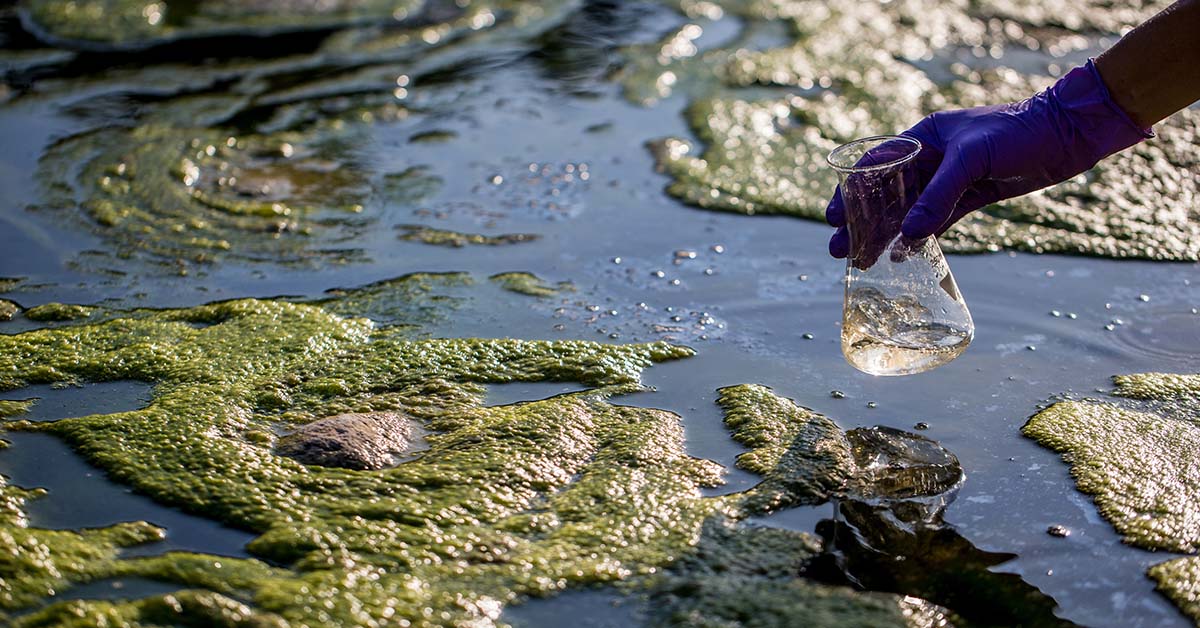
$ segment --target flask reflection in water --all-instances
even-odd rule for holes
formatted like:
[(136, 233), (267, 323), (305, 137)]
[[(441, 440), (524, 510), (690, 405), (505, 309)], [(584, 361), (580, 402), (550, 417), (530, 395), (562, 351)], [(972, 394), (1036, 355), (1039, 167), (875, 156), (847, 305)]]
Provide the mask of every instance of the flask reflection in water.
[(909, 207), (915, 202), (918, 189), (914, 159), (921, 146), (915, 139), (893, 136), (860, 139), (833, 150), (828, 159), (841, 176), (840, 187), (850, 238), (843, 317), (842, 350), (848, 362), (857, 369), (876, 375), (905, 375), (929, 370), (953, 360), (967, 348), (974, 334), (972, 319), (943, 255), (934, 238), (912, 240), (900, 235), (900, 225)]

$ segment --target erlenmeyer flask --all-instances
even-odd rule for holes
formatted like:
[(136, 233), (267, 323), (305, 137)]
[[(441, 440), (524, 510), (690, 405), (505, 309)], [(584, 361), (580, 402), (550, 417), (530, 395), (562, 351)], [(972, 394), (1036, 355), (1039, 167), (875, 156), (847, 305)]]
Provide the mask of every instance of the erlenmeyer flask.
[(973, 321), (935, 237), (913, 240), (900, 234), (900, 224), (919, 194), (915, 158), (921, 146), (917, 140), (899, 136), (877, 136), (857, 140), (834, 149), (826, 160), (838, 171), (850, 242), (846, 276), (841, 349), (848, 362), (857, 369), (875, 375), (904, 375), (926, 371), (951, 361), (965, 350), (975, 334)]

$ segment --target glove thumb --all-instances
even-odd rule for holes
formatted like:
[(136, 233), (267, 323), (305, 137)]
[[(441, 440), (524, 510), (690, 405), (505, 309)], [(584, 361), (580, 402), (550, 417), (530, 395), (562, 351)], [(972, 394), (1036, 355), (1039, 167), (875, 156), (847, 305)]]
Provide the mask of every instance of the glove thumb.
[(924, 238), (937, 234), (946, 224), (964, 193), (983, 173), (982, 164), (976, 159), (972, 159), (962, 151), (952, 150), (947, 152), (938, 168), (915, 204), (911, 207), (901, 225), (901, 230), (904, 236), (914, 239)]

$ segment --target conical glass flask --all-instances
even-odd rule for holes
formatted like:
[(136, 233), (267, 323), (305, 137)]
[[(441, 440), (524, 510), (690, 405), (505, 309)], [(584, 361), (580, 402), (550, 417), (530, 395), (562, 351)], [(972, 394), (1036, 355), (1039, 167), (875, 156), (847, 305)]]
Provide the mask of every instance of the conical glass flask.
[(894, 376), (923, 372), (947, 363), (963, 352), (974, 337), (973, 321), (935, 237), (913, 240), (901, 235), (900, 224), (920, 193), (915, 160), (921, 146), (917, 140), (899, 136), (880, 136), (860, 139), (841, 146), (830, 153), (828, 161), (840, 175), (840, 187), (850, 239), (845, 286), (842, 335), (842, 351), (849, 364), (869, 374)]

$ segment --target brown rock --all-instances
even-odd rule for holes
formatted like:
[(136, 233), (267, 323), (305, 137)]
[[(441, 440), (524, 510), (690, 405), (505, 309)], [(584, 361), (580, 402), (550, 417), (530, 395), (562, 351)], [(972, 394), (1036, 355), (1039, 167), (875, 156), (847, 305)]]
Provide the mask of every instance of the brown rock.
[(412, 452), (419, 437), (420, 428), (415, 420), (396, 412), (374, 412), (341, 414), (323, 418), (302, 426), (291, 434), (280, 439), (276, 452), (305, 464), (363, 470), (372, 470), (394, 466), (397, 456)]
[(9, 300), (4, 299), (0, 299), (0, 321), (7, 321), (12, 319), (20, 310), (19, 306), (15, 303)]

